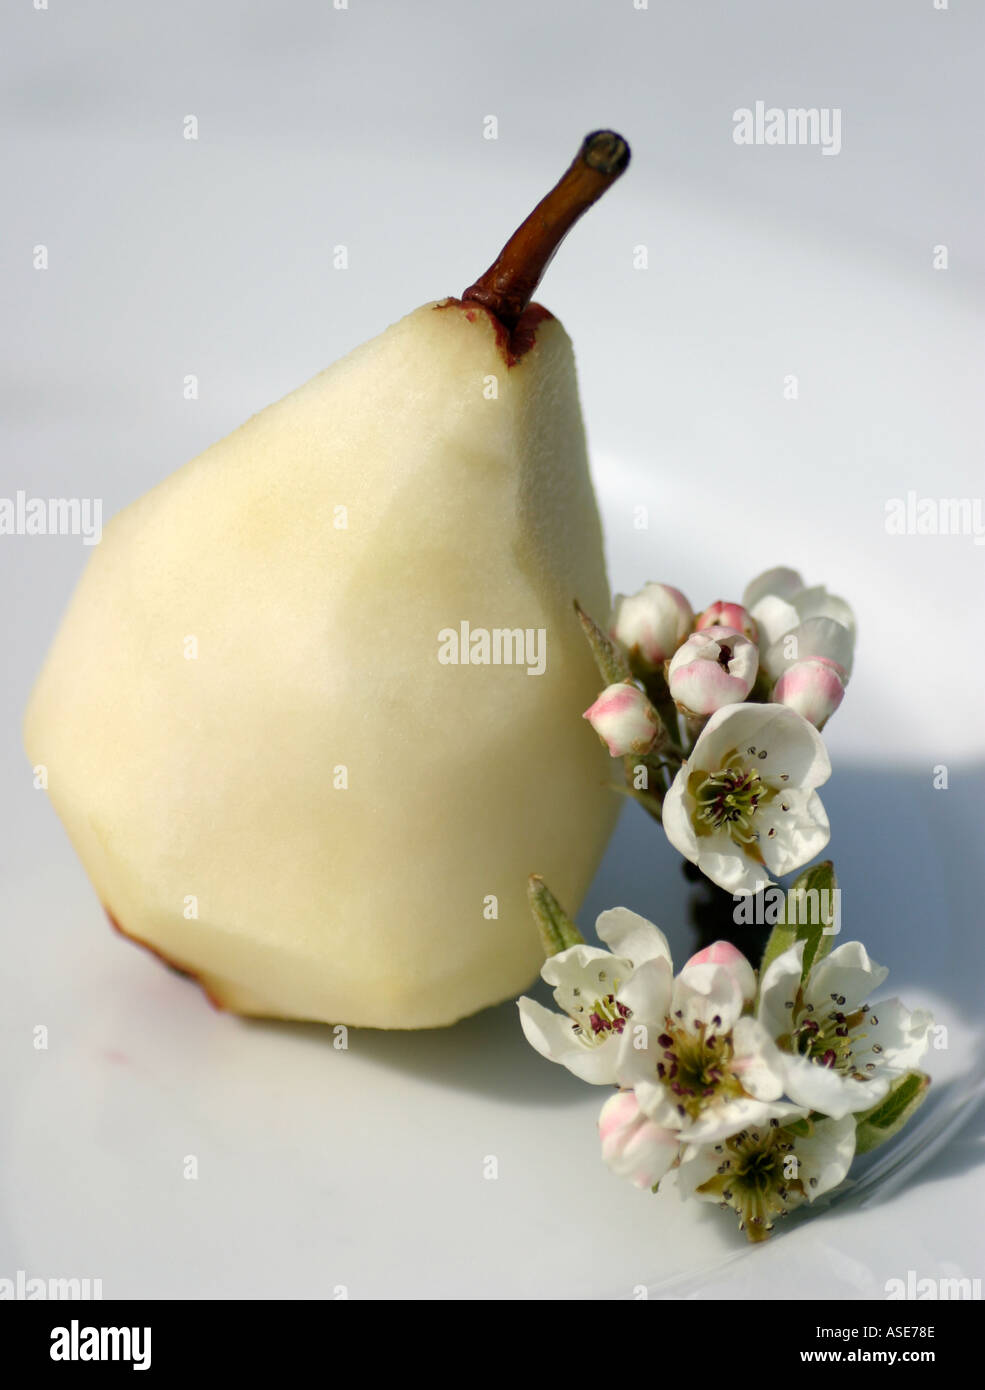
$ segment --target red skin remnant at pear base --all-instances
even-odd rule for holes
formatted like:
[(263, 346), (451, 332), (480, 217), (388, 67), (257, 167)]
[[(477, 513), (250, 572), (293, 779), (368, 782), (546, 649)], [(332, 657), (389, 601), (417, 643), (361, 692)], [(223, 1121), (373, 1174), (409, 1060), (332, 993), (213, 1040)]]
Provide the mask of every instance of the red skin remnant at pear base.
[(195, 972), (171, 959), (158, 948), (130, 933), (122, 926), (112, 912), (104, 904), (104, 910), (109, 921), (115, 931), (129, 941), (143, 948), (176, 973), (192, 980), (199, 986), (213, 1007), (225, 1013), (225, 1005), (212, 993)]

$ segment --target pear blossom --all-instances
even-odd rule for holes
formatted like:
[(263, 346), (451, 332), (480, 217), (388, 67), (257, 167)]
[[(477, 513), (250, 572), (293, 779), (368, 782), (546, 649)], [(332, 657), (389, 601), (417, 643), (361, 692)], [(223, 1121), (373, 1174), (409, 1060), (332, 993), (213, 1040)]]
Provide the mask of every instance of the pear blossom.
[(836, 1119), (868, 1109), (886, 1097), (894, 1081), (916, 1066), (926, 1049), (932, 1017), (926, 1010), (907, 1011), (898, 998), (870, 1003), (871, 994), (882, 985), (889, 971), (873, 962), (860, 942), (845, 942), (813, 966), (805, 983), (801, 981), (804, 943), (800, 941), (776, 958), (767, 969), (761, 984), (758, 1018), (781, 1048), (786, 1092), (794, 1102)]
[(637, 593), (629, 596), (617, 595), (608, 633), (625, 648), (636, 666), (643, 670), (656, 670), (672, 655), (691, 629), (694, 619), (693, 611), (687, 599), (678, 589), (666, 584), (650, 582)]
[(782, 567), (765, 572), (749, 583), (743, 595), (743, 603), (758, 625), (762, 668), (776, 681), (787, 668), (797, 662), (814, 658), (827, 658), (843, 669), (845, 681), (851, 673), (854, 651), (856, 625), (853, 611), (846, 601), (828, 593), (824, 586), (807, 587), (797, 571)]
[(708, 715), (728, 704), (737, 704), (746, 700), (756, 679), (759, 658), (756, 644), (737, 630), (721, 626), (710, 626), (702, 631), (693, 633), (678, 649), (666, 667), (669, 692), (680, 710), (689, 715)]
[(695, 631), (701, 631), (710, 627), (721, 626), (740, 632), (752, 642), (758, 642), (758, 630), (756, 622), (746, 608), (739, 604), (719, 600), (704, 610), (695, 621)]
[(748, 1003), (755, 998), (757, 990), (756, 974), (747, 958), (731, 942), (719, 940), (693, 954), (686, 963), (684, 968), (700, 965), (713, 965), (722, 967), (731, 975), (739, 990), (744, 1002)]
[(831, 830), (816, 788), (830, 777), (830, 761), (818, 731), (797, 712), (782, 705), (751, 703), (726, 706), (712, 714), (664, 798), (662, 820), (669, 841), (711, 880), (734, 895), (755, 893), (773, 882), (769, 875), (783, 875), (806, 864), (827, 844)]
[(643, 691), (630, 681), (609, 685), (583, 714), (606, 745), (611, 756), (617, 757), (629, 754), (643, 755), (651, 749), (658, 739), (662, 727), (659, 715)]
[(629, 1013), (620, 1037), (617, 1076), (620, 1086), (633, 1089), (642, 1112), (658, 1128), (679, 1132), (681, 1140), (691, 1143), (715, 1142), (747, 1126), (792, 1114), (798, 1107), (783, 1101), (783, 1060), (764, 1025), (744, 1011), (756, 992), (755, 972), (739, 951), (722, 942), (690, 959), (674, 980), (662, 959), (641, 962), (619, 990), (619, 998)]
[(607, 1100), (600, 1114), (598, 1124), (603, 1159), (617, 1175), (629, 1178), (638, 1188), (654, 1188), (679, 1157), (679, 1133), (656, 1125), (645, 1116), (633, 1091), (619, 1090)]
[(807, 1110), (799, 1110), (782, 1122), (747, 1127), (713, 1145), (686, 1147), (676, 1178), (679, 1194), (733, 1208), (740, 1217), (740, 1225), (752, 1243), (767, 1239), (776, 1220), (805, 1201), (811, 1202), (843, 1181), (854, 1157), (856, 1144), (855, 1120), (851, 1116), (807, 1122)]
[(671, 977), (671, 955), (665, 936), (657, 927), (624, 907), (603, 912), (596, 921), (596, 933), (612, 950), (578, 944), (549, 957), (540, 971), (543, 979), (554, 988), (554, 998), (560, 1014), (525, 996), (518, 1001), (521, 1025), (528, 1041), (542, 1056), (563, 1066), (591, 1084), (615, 1084), (621, 1039), (630, 1011), (621, 995), (626, 983), (638, 967), (647, 962), (658, 976)]
[(845, 670), (830, 659), (817, 657), (794, 663), (783, 671), (773, 689), (772, 698), (774, 702), (785, 705), (795, 710), (820, 730), (839, 706), (845, 693)]
[(776, 567), (762, 573), (749, 582), (744, 591), (742, 603), (750, 612), (765, 597), (777, 597), (788, 601), (806, 587), (800, 573), (788, 567)]

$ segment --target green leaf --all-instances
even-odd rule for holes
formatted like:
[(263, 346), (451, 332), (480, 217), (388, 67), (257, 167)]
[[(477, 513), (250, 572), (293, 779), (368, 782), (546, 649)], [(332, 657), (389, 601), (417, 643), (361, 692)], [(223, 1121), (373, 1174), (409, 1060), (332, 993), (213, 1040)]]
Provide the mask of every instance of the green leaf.
[(763, 954), (760, 966), (761, 978), (772, 961), (799, 941), (804, 941), (803, 978), (831, 950), (838, 921), (837, 881), (832, 860), (828, 860), (809, 867), (800, 874), (788, 892)]
[(894, 1082), (887, 1096), (871, 1109), (856, 1116), (856, 1155), (869, 1152), (896, 1135), (903, 1126), (910, 1120), (925, 1098), (931, 1077), (914, 1069)]
[(528, 901), (539, 930), (545, 957), (548, 958), (574, 945), (584, 944), (584, 938), (562, 908), (540, 875), (531, 875), (528, 881)]
[(628, 660), (625, 655), (582, 608), (579, 602), (575, 599), (574, 607), (600, 673), (607, 686), (632, 679), (632, 674)]

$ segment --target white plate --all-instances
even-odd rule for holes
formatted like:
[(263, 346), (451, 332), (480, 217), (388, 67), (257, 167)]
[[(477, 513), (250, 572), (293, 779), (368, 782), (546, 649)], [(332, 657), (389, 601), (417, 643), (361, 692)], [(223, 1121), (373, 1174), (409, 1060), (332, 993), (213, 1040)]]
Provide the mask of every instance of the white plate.
[[(982, 1275), (981, 1121), (948, 1138), (980, 1076), (985, 941), (980, 899), (984, 654), (980, 618), (984, 550), (969, 537), (890, 537), (883, 523), (888, 498), (981, 494), (980, 207), (966, 193), (975, 166), (979, 20), (876, 3), (809, 27), (756, 3), (710, 17), (678, 7), (614, 10), (600, 39), (596, 6), (500, 0), (496, 20), (451, 6), (294, 5), (289, 26), (277, 5), (138, 8), (109, 0), (82, 16), (59, 6), (7, 16), (10, 233), (3, 273), (14, 315), (0, 374), (10, 385), (2, 489), (103, 496), (107, 515), (250, 414), (415, 304), (468, 284), (590, 127), (611, 120), (635, 145), (631, 171), (559, 256), (542, 293), (575, 338), (615, 589), (668, 579), (700, 603), (735, 595), (756, 570), (791, 559), (857, 605), (861, 631), (856, 678), (829, 732), (835, 773), (826, 793), (848, 936), (861, 936), (909, 1004), (933, 1007), (949, 1044), (928, 1059), (935, 1080), (925, 1125), (944, 1145), (923, 1170), (907, 1162), (748, 1255), (724, 1213), (624, 1186), (600, 1165), (593, 1122), (602, 1097), (530, 1052), (508, 1004), (445, 1032), (410, 1036), (352, 1032), (344, 1052), (325, 1028), (239, 1021), (212, 1011), (196, 989), (112, 934), (49, 808), (32, 788), (16, 731), (20, 709), (86, 552), (76, 541), (3, 538), (4, 636), (5, 933), (0, 1171), (0, 1275), (100, 1277), (105, 1296), (606, 1297), (709, 1295), (883, 1297), (889, 1278)], [(622, 902), (658, 920), (681, 959), (691, 947), (684, 880), (658, 832), (629, 806), (583, 916)], [(736, 148), (730, 112), (757, 99), (844, 107), (844, 150)], [(329, 269), (334, 244), (350, 246), (349, 273)], [(485, 112), (499, 112), (500, 140), (481, 139)], [(932, 246), (949, 245), (951, 269), (933, 272)], [(200, 140), (181, 139), (186, 111), (199, 114)], [(45, 276), (30, 266), (38, 242), (51, 249)], [(182, 399), (185, 374), (199, 375), (199, 400)], [(649, 269), (632, 270), (633, 247), (648, 246)], [(950, 789), (934, 791), (931, 770), (944, 763)]]

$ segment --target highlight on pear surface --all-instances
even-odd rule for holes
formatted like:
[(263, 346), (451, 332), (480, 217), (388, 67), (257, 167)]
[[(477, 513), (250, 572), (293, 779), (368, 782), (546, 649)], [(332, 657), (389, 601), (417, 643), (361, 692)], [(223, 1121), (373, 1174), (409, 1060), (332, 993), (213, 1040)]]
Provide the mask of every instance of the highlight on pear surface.
[[(596, 680), (572, 601), (607, 612), (609, 595), (570, 342), (559, 321), (529, 300), (564, 234), (626, 168), (630, 151), (622, 137), (601, 130), (587, 137), (572, 165), (464, 296), (418, 308), (210, 448), (112, 519), (81, 578), (31, 696), (24, 729), (29, 756), (49, 769), (49, 795), (106, 911), (118, 928), (197, 980), (219, 1006), (242, 1013), (391, 1028), (440, 1026), (521, 992), (542, 962), (527, 925), (525, 879), (535, 866), (574, 909), (589, 885), (618, 813), (605, 751), (566, 712), (589, 703)], [(488, 634), (490, 660), (441, 660), (442, 633), (467, 631), (470, 659), (476, 632)]]

